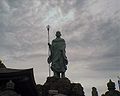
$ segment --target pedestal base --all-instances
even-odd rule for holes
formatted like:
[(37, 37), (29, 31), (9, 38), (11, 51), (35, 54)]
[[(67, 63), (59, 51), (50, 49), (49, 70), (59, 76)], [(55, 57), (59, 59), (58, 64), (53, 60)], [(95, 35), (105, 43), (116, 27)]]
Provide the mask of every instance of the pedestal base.
[[(69, 79), (67, 78), (62, 78), (48, 77), (46, 81), (42, 87), (42, 96), (57, 96), (58, 95), (59, 96), (59, 94), (62, 94), (66, 96), (85, 96), (84, 93), (83, 88), (80, 83), (71, 83)], [(59, 93), (55, 95), (50, 94), (49, 91), (50, 90), (57, 90), (55, 91)]]

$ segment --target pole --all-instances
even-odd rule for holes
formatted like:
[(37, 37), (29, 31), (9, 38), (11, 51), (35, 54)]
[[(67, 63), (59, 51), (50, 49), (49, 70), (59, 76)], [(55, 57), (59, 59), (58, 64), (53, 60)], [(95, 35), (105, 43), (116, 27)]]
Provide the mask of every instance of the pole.
[[(48, 43), (50, 43), (50, 36), (49, 35), (50, 25), (47, 25), (48, 37)], [(50, 65), (49, 63), (49, 78), (51, 76)], [(50, 56), (50, 51), (48, 47), (48, 56)]]

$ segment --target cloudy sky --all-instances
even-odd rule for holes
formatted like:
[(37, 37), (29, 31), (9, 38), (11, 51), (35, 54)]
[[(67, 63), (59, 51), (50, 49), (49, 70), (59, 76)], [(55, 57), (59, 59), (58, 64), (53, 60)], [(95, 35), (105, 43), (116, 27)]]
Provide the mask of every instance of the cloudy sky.
[[(107, 80), (111, 79), (117, 83), (117, 76), (120, 75), (120, 16), (120, 0), (0, 0), (0, 57), (3, 61), (7, 67), (21, 69), (34, 68), (35, 77), (36, 83), (43, 84), (48, 76), (48, 65), (46, 61), (47, 57), (48, 50), (47, 41), (47, 34), (46, 25), (51, 25), (50, 34), (50, 38), (51, 40), (55, 38), (54, 34), (58, 30), (62, 31), (62, 36), (66, 41), (67, 47), (66, 52), (67, 50), (67, 55), (69, 62), (68, 69), (65, 75), (73, 82), (77, 82), (81, 83), (87, 96), (90, 96), (91, 92), (91, 87), (97, 87), (100, 94), (105, 92), (107, 90), (106, 86)], [(115, 87), (118, 88), (118, 86)]]

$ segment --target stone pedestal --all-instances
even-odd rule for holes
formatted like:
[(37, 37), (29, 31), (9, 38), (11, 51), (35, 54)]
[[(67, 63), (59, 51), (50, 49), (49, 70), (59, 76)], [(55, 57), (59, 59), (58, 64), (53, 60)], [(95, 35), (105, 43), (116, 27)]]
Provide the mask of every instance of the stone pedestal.
[[(42, 87), (42, 96), (59, 96), (59, 94), (62, 94), (66, 96), (85, 96), (84, 93), (83, 88), (80, 83), (71, 83), (69, 79), (67, 78), (62, 78), (48, 77), (46, 81)], [(56, 95), (52, 95), (51, 91), (52, 92), (54, 92), (50, 90), (55, 90), (53, 91), (57, 94)], [(58, 91), (58, 95), (57, 93)]]

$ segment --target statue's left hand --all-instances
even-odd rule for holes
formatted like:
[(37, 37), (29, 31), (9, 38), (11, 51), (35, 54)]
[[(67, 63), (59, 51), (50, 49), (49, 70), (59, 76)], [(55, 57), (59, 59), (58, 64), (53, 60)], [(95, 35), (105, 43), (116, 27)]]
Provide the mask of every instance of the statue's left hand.
[(49, 56), (47, 60), (48, 64), (52, 63), (51, 62), (51, 58)]

